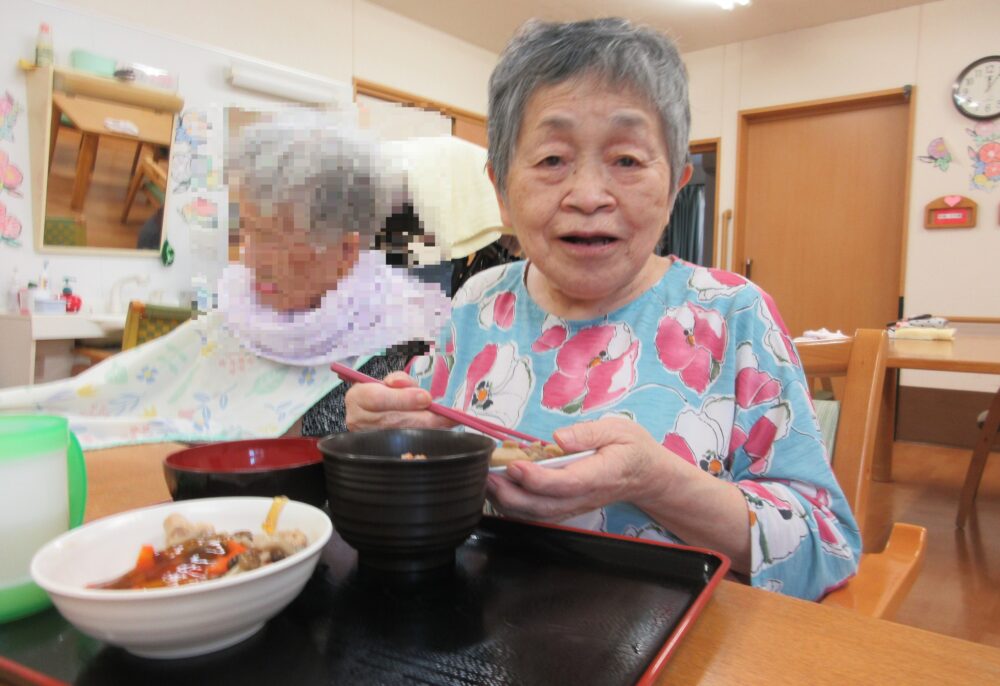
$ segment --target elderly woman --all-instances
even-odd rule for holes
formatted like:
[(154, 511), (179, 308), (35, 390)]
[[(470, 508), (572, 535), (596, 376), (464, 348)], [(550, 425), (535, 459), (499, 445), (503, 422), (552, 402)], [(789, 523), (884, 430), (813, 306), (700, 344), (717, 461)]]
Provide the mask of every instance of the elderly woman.
[(388, 265), (385, 253), (370, 249), (394, 207), (400, 183), (380, 162), (377, 145), (342, 117), (327, 114), (284, 112), (241, 130), (227, 167), (236, 184), (244, 263), (227, 266), (220, 284), (218, 311), (204, 313), (159, 338), (123, 352), (73, 378), (47, 384), (0, 391), (0, 412), (45, 412), (67, 416), (82, 445), (88, 449), (141, 442), (226, 440), (280, 435), (312, 407), (317, 414), (339, 381), (327, 367), (332, 359), (365, 364), (364, 370), (377, 374), (382, 351), (396, 343), (416, 339), (433, 340), (447, 319), (451, 304), (438, 286), (425, 284)]
[(771, 297), (740, 276), (653, 254), (677, 193), (691, 175), (687, 154), (689, 118), (685, 69), (674, 46), (662, 35), (615, 18), (568, 24), (529, 23), (510, 41), (491, 77), (489, 99), (489, 169), (506, 224), (514, 227), (527, 259), (478, 274), (454, 298), (451, 325), (432, 359), (413, 366), (422, 387), (404, 373), (387, 376), (389, 386), (356, 385), (347, 394), (347, 424), (352, 428), (448, 425), (426, 409), (431, 398), (537, 436), (552, 436), (567, 453), (595, 448), (596, 454), (555, 470), (519, 461), (489, 479), (489, 498), (497, 510), (517, 518), (564, 522), (608, 532), (709, 547), (724, 552), (753, 585), (815, 600), (854, 574), (860, 550), (860, 533), (829, 467), (800, 364)]
[(376, 143), (337, 115), (291, 109), (241, 131), (230, 162), (236, 181), (243, 263), (227, 267), (220, 282), (219, 305), (229, 329), (252, 351), (273, 361), (302, 366), (322, 364), (350, 357), (381, 352), (388, 346), (413, 339), (432, 338), (450, 309), (446, 298), (439, 288), (427, 285), (386, 264), (386, 254), (373, 248), (394, 206), (402, 206), (401, 184), (380, 160)]

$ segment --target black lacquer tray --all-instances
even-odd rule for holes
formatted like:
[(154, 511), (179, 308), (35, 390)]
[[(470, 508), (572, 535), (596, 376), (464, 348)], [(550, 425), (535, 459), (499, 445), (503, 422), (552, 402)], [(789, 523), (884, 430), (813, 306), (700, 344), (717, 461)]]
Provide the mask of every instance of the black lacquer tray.
[[(356, 566), (356, 552), (334, 534), (303, 594), (252, 638), (225, 651), (190, 659), (160, 661), (139, 658), (80, 634), (53, 610), (0, 627), (0, 655), (46, 675), (79, 684), (210, 684), (214, 686), (356, 684), (467, 684), (476, 686), (573, 684), (577, 686), (652, 683), (728, 568), (728, 559), (714, 552), (485, 517), (474, 533), (458, 550), (455, 569), (422, 577), (398, 578)], [(0, 660), (0, 683), (6, 674)]]

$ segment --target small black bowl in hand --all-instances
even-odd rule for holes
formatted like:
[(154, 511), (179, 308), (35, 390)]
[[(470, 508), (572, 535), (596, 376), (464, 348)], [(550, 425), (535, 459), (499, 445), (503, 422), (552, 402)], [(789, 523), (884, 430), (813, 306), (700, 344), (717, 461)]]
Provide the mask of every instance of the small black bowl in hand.
[(322, 508), (327, 498), (323, 481), (322, 456), (317, 449), (317, 438), (290, 438), (256, 439), (206, 444), (171, 453), (162, 463), (168, 488), (174, 501), (208, 497), (243, 496), (257, 496), (270, 497), (281, 495)]
[[(331, 435), (320, 441), (331, 517), (338, 534), (359, 552), (359, 565), (390, 573), (420, 573), (454, 564), (455, 549), (468, 537), (480, 520), (484, 503), (490, 456), (497, 445), (491, 438), (476, 434), (427, 429), (394, 429)], [(405, 453), (426, 456), (426, 459), (402, 459)]]

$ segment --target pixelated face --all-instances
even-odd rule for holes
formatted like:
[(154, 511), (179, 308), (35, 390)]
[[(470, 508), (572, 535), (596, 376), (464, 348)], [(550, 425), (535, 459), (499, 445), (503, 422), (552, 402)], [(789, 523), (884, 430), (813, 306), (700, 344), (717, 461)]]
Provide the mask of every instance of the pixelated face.
[(346, 233), (335, 237), (330, 241), (320, 241), (303, 227), (296, 226), (292, 209), (287, 206), (276, 206), (273, 213), (262, 212), (252, 200), (240, 199), (240, 226), (243, 239), (243, 262), (253, 272), (254, 288), (262, 304), (280, 311), (300, 311), (317, 308), (327, 291), (335, 290), (340, 279), (348, 273), (358, 259), (360, 240), (357, 233)]
[(498, 196), (505, 224), (514, 227), (520, 244), (541, 275), (544, 288), (553, 288), (560, 298), (580, 304), (618, 301), (650, 286), (647, 276), (656, 269), (654, 249), (669, 219), (672, 202), (670, 195), (671, 177), (667, 149), (658, 114), (643, 100), (630, 91), (615, 89), (590, 76), (537, 89), (527, 103), (507, 179), (506, 198)]

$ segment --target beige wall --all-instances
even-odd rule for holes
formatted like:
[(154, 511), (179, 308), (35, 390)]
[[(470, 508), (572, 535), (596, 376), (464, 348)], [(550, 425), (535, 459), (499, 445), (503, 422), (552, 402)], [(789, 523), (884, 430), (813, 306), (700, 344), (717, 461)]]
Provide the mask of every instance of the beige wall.
[(497, 59), (495, 54), (467, 43), (369, 3), (358, 0), (354, 3), (354, 76), (363, 79), (429, 98), (453, 106), (484, 114), (487, 108), (487, 82)]
[(349, 80), (351, 75), (352, 10), (352, 0), (297, 0), (293, 3), (264, 0), (172, 0), (168, 3), (137, 2), (133, 0), (62, 0), (61, 4), (80, 8), (166, 34), (248, 55), (339, 80)]
[(486, 109), (486, 84), (497, 55), (361, 0), (295, 0), (289, 3), (264, 0), (174, 0), (150, 12), (151, 3), (128, 0), (62, 0), (61, 4), (76, 7), (154, 31), (221, 48), (346, 82), (355, 76), (483, 114)]
[[(949, 0), (685, 54), (690, 75), (693, 123), (692, 132), (694, 138), (722, 137), (720, 177), (720, 211), (733, 207), (737, 121), (740, 110), (874, 91), (911, 84), (917, 87), (916, 113), (907, 241), (905, 296), (907, 315), (929, 312), (956, 315), (1000, 316), (1000, 270), (996, 266), (1000, 248), (1000, 188), (991, 192), (970, 189), (970, 165), (966, 153), (972, 121), (961, 116), (950, 103), (951, 84), (960, 70), (975, 58), (998, 53), (996, 26), (1000, 26), (1000, 3), (995, 0)], [(947, 194), (964, 194), (980, 204), (979, 227), (967, 230), (929, 231), (923, 228), (923, 207), (931, 200)], [(905, 372), (905, 384), (996, 391), (996, 377)], [(942, 135), (955, 161), (946, 173), (915, 159), (925, 154), (928, 142)]]

